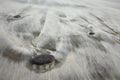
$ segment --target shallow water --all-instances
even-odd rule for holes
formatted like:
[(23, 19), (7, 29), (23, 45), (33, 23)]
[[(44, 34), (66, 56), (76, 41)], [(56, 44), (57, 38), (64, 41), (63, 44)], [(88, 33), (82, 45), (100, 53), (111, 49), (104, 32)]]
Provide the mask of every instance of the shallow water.
[[(120, 11), (119, 0), (61, 0), (5, 0), (1, 0), (0, 3), (0, 52), (1, 50), (0, 59), (0, 80), (120, 80), (120, 69), (119, 71), (120, 63), (120, 15)], [(31, 65), (27, 65), (29, 61), (29, 57), (33, 57), (34, 53), (37, 55), (48, 53), (54, 56), (57, 62), (58, 63), (53, 63), (41, 66)], [(45, 70), (42, 72), (40, 71)]]

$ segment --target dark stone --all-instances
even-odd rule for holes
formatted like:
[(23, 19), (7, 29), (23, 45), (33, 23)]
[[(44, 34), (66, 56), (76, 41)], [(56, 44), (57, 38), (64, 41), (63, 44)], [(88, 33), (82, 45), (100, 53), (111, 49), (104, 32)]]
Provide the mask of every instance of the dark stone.
[(20, 18), (22, 16), (18, 15), (14, 15), (16, 16), (13, 16), (13, 18)]
[(94, 32), (90, 32), (89, 35), (94, 35), (95, 33)]
[(31, 64), (40, 65), (48, 64), (55, 60), (55, 57), (51, 55), (47, 54), (41, 54), (43, 55), (38, 55), (33, 58), (30, 60)]

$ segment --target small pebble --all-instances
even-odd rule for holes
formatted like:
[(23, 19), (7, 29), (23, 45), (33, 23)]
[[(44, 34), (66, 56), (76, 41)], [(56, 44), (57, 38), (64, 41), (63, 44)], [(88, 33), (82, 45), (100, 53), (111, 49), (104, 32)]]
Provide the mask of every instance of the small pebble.
[(20, 18), (22, 16), (18, 15), (14, 15), (16, 16), (13, 16), (13, 18)]
[(90, 32), (89, 35), (94, 35), (95, 33), (94, 32)]

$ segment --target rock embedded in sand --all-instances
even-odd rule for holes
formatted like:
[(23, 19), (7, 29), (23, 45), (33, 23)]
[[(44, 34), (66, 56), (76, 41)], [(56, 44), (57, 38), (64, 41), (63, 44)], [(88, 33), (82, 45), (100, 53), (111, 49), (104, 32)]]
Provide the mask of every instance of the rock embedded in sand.
[(48, 64), (54, 61), (55, 59), (55, 57), (51, 55), (47, 54), (41, 54), (43, 55), (39, 55), (35, 56), (32, 60), (31, 58), (31, 63), (37, 65), (41, 65)]
[(14, 15), (16, 16), (13, 16), (13, 18), (20, 18), (22, 16), (18, 15)]
[(95, 33), (94, 32), (90, 32), (89, 35), (94, 35)]

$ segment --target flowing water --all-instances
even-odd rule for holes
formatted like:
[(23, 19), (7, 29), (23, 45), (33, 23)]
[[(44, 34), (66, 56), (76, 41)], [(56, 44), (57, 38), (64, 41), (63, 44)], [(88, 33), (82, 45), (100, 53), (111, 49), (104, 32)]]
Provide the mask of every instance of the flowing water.
[[(120, 80), (120, 69), (119, 71), (120, 63), (120, 11), (119, 0), (61, 0), (4, 0), (0, 0), (0, 58), (0, 80)], [(41, 65), (35, 65), (28, 63), (31, 61), (28, 59), (35, 57), (35, 55), (40, 55), (43, 54), (49, 54), (54, 56), (55, 60), (49, 64)], [(44, 60), (49, 60), (48, 58)]]

